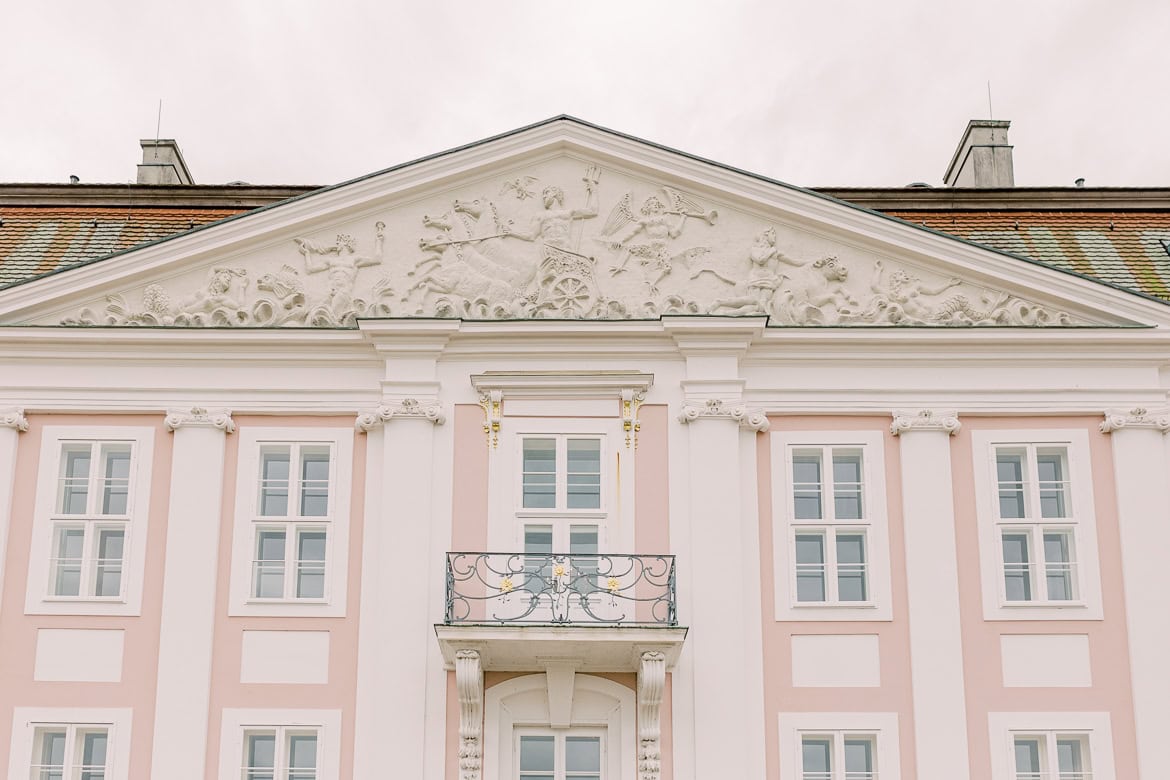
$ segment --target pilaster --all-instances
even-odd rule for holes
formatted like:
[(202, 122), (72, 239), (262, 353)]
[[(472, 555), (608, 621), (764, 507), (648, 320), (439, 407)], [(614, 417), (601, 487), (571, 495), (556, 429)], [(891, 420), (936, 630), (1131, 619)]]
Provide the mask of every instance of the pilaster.
[(912, 690), (918, 775), (924, 778), (945, 777), (954, 780), (967, 780), (969, 773), (962, 636), (959, 614), (959, 590), (950, 450), (950, 438), (962, 428), (956, 412), (949, 410), (894, 411), (891, 433), (900, 438), (903, 516), (906, 558)]
[(15, 481), (16, 459), (20, 433), (27, 431), (29, 426), (23, 409), (15, 407), (0, 408), (0, 604), (2, 602), (7, 543), (11, 521), (12, 506)]
[(166, 412), (165, 427), (174, 434), (163, 587), (151, 776), (188, 780), (204, 779), (209, 710), (216, 584), (224, 473), (225, 435), (236, 430), (229, 411), (196, 407)]
[(1099, 430), (1111, 435), (1117, 495), (1123, 578), (1140, 778), (1156, 778), (1164, 775), (1164, 761), (1160, 745), (1170, 727), (1170, 711), (1165, 704), (1170, 698), (1170, 677), (1166, 673), (1166, 653), (1170, 643), (1170, 611), (1166, 610), (1164, 594), (1170, 586), (1163, 553), (1170, 548), (1170, 472), (1164, 435), (1170, 428), (1169, 410), (1136, 409), (1107, 411)]

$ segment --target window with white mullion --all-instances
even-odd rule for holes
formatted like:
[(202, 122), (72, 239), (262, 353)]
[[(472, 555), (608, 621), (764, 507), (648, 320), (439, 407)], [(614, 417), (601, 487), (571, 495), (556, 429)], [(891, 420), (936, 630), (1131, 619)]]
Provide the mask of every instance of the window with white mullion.
[(106, 726), (81, 726), (70, 724), (37, 727), (34, 738), (34, 752), (29, 775), (34, 780), (105, 780), (109, 767), (108, 754), (109, 732)]
[(1012, 740), (1015, 780), (1092, 780), (1087, 737), (1080, 734), (1063, 734), (1056, 732), (1014, 734)]
[(791, 504), (797, 602), (811, 604), (863, 604), (869, 601), (867, 536), (862, 455), (860, 449), (853, 447), (796, 447), (791, 450)]
[(521, 473), (520, 508), (525, 511), (596, 512), (602, 510), (602, 438), (598, 436), (557, 434), (523, 436), (520, 441), (521, 455)]
[(538, 729), (518, 730), (516, 747), (517, 757), (516, 763), (518, 780), (603, 780), (604, 747), (602, 735), (596, 729), (573, 729), (567, 732)]
[(280, 727), (246, 729), (244, 736), (244, 760), (241, 772), (241, 780), (316, 780), (319, 775), (318, 732), (314, 729)]
[(1079, 601), (1076, 552), (1077, 525), (1072, 508), (1067, 449), (1062, 446), (1036, 444), (1001, 445), (994, 450), (1000, 549), (1003, 574), (1001, 595), (1006, 603), (1064, 603)]
[(875, 740), (872, 735), (841, 732), (830, 732), (801, 735), (801, 759), (802, 769), (801, 780), (878, 780), (875, 753)]

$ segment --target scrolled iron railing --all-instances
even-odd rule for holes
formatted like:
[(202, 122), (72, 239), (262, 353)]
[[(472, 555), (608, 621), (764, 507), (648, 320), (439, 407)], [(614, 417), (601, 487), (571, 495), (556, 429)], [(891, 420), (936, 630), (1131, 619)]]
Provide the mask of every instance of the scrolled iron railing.
[(447, 554), (445, 623), (677, 626), (674, 555), (451, 552)]

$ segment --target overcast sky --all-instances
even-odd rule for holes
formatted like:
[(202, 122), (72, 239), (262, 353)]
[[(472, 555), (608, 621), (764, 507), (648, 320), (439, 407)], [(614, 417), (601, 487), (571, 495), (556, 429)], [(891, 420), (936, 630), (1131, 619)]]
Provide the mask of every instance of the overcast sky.
[(802, 186), (901, 186), (916, 180), (938, 185), (968, 119), (988, 117), (988, 80), (995, 119), (1010, 119), (1017, 186), (1067, 185), (1084, 176), (1089, 186), (1170, 186), (1170, 4), (1162, 0), (864, 0), (757, 0), (578, 0), (315, 2), (304, 0), (202, 0), (180, 3), (132, 0), (6, 3), (0, 22), (0, 181), (65, 182), (72, 173), (89, 183), (132, 181), (141, 155), (137, 139), (155, 136), (158, 101), (163, 100), (161, 136), (177, 139), (197, 183), (331, 184), (562, 113)]

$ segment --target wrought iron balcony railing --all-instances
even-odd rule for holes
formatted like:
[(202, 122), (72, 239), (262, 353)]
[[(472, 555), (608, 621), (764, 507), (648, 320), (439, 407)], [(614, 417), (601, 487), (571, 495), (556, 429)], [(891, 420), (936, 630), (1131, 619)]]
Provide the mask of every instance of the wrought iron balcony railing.
[(474, 623), (584, 625), (648, 625), (677, 626), (674, 555), (560, 554), (455, 552), (447, 553), (446, 624)]

